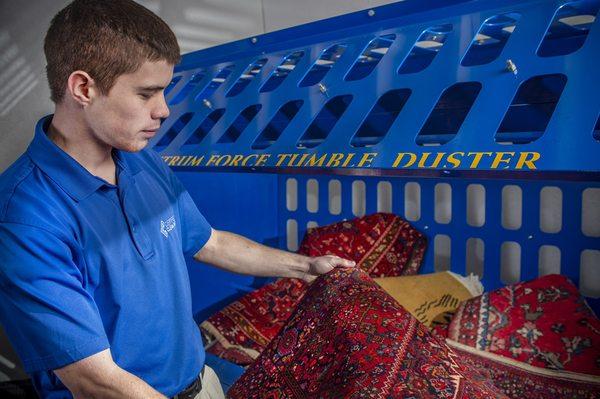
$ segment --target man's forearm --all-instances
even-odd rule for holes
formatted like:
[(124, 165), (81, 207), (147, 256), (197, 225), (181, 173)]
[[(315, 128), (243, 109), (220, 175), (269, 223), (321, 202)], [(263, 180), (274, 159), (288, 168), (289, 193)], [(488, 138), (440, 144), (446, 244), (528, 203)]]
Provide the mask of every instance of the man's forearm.
[(213, 230), (213, 235), (205, 247), (195, 255), (196, 260), (208, 263), (233, 272), (258, 276), (270, 276), (302, 278), (309, 272), (309, 257), (272, 248), (262, 245), (231, 232)]
[(116, 365), (113, 360), (109, 350), (106, 350), (59, 369), (53, 371), (70, 391), (75, 398), (118, 398), (143, 399), (147, 398), (154, 399), (162, 399), (167, 398), (154, 389), (146, 382)]
[(141, 399), (165, 399), (166, 397), (154, 389), (143, 380), (120, 368), (120, 371), (116, 372), (110, 380), (102, 379), (103, 380), (89, 381), (81, 384), (78, 392), (73, 393), (75, 398), (97, 398), (116, 399), (120, 398)]

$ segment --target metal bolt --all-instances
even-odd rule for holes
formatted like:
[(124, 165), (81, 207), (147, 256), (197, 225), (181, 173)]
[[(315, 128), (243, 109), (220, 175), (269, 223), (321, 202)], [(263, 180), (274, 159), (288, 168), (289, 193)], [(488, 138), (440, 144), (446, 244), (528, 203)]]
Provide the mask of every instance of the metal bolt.
[(375, 14), (375, 10), (371, 9), (367, 11), (367, 13), (369, 17), (373, 17)]
[(251, 39), (251, 43), (256, 44), (258, 42), (258, 38), (256, 37), (252, 37)]
[(203, 99), (202, 102), (206, 107), (212, 110), (213, 108), (212, 103), (207, 99)]
[(426, 225), (425, 227), (424, 225), (424, 230), (430, 229), (428, 228), (430, 227)]
[(327, 88), (324, 84), (320, 83), (319, 82), (318, 87), (321, 92), (321, 93), (326, 94), (327, 94)]
[(506, 70), (510, 71), (511, 72), (515, 75), (517, 75), (518, 71), (516, 64), (510, 59), (509, 58), (506, 62)]
[(529, 240), (533, 239), (533, 235), (530, 235), (527, 237)]

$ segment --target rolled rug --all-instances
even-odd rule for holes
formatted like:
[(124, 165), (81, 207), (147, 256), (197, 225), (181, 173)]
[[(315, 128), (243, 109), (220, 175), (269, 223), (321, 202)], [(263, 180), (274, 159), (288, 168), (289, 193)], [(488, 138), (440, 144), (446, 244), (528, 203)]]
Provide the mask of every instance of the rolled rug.
[(362, 270), (339, 268), (317, 279), (311, 286), (283, 328), (228, 392), (228, 397), (235, 399), (268, 398), (274, 399), (335, 398), (464, 398), (506, 398), (488, 380), (469, 366), (463, 364), (458, 356), (441, 340), (431, 335), (427, 328), (401, 306)]

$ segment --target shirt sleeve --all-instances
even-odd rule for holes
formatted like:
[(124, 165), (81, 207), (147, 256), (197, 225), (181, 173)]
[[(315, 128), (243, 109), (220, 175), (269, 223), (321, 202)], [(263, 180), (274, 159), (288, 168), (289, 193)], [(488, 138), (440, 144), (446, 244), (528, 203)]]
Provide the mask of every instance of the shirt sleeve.
[(181, 188), (178, 194), (178, 205), (181, 216), (182, 225), (183, 251), (186, 256), (194, 255), (197, 252), (204, 246), (211, 236), (212, 228), (206, 219), (198, 209), (190, 195), (175, 175), (173, 177)]
[(0, 321), (4, 326), (8, 336), (25, 367), (28, 373), (59, 368), (109, 348), (108, 340), (94, 299), (84, 288), (84, 278), (81, 271), (74, 262), (71, 250), (67, 243), (45, 229), (14, 223), (0, 223)]
[(177, 204), (179, 209), (182, 228), (183, 251), (186, 256), (192, 256), (201, 249), (210, 238), (212, 231), (211, 225), (200, 211), (187, 190), (172, 170), (160, 157), (157, 153), (152, 150), (148, 150), (150, 155), (157, 164), (171, 186), (177, 199)]

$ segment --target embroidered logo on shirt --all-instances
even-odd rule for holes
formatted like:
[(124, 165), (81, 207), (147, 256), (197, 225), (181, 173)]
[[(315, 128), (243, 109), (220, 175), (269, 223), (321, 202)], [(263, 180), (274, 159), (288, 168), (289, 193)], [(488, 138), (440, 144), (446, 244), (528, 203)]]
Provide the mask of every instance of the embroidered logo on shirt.
[(167, 239), (170, 232), (175, 228), (176, 224), (175, 218), (176, 217), (172, 216), (170, 218), (165, 221), (161, 220), (161, 224), (160, 231)]

